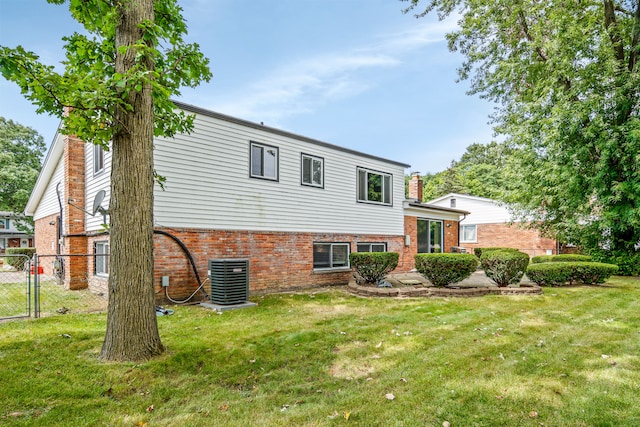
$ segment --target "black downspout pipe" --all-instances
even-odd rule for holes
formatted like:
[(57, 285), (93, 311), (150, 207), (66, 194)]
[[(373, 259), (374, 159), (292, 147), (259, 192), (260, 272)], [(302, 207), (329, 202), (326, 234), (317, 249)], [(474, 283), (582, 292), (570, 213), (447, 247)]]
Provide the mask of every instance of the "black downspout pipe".
[(187, 257), (191, 265), (197, 280), (199, 287), (200, 285), (200, 290), (204, 295), (207, 299), (209, 297), (202, 287), (202, 283), (193, 258), (191, 253), (181, 240), (179, 240), (176, 236), (165, 231), (161, 230), (154, 229), (154, 234), (160, 234), (168, 237), (175, 241), (180, 247), (183, 251)]

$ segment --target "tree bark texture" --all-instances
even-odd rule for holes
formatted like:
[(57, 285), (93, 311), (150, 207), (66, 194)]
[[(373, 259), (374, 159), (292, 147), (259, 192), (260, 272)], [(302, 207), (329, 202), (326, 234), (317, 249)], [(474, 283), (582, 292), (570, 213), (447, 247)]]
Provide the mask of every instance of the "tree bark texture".
[[(145, 83), (141, 91), (132, 90), (126, 94), (129, 104), (133, 106), (132, 111), (117, 110), (116, 117), (121, 124), (112, 141), (110, 220), (111, 248), (108, 300), (108, 314), (106, 335), (100, 356), (102, 360), (124, 361), (145, 360), (164, 352), (158, 331), (153, 284), (153, 127), (154, 114), (151, 84)], [(133, 45), (143, 38), (138, 25), (145, 20), (154, 20), (153, 0), (125, 0), (120, 3), (120, 21), (116, 30), (116, 47)], [(125, 53), (118, 51), (116, 58), (116, 72), (125, 74), (143, 60), (145, 69), (152, 70), (154, 65), (150, 60), (136, 58), (136, 53), (132, 48)]]

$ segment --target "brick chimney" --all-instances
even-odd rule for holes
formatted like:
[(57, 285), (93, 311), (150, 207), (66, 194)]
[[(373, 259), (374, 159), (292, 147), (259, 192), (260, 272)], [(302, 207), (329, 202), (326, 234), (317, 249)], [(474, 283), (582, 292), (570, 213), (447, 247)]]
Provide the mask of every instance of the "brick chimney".
[[(67, 288), (71, 290), (83, 289), (87, 288), (87, 256), (88, 250), (85, 223), (85, 212), (67, 203), (71, 201), (77, 207), (85, 208), (85, 142), (72, 135), (65, 135), (63, 160), (64, 164), (63, 200), (62, 200), (64, 215), (63, 221), (64, 225), (63, 233), (64, 237), (62, 252), (75, 256), (65, 257), (65, 283)], [(69, 113), (69, 109), (65, 109), (65, 114)]]
[(420, 176), (420, 172), (412, 172), (411, 177), (409, 181), (408, 186), (409, 199), (413, 199), (421, 203), (423, 200), (423, 182)]

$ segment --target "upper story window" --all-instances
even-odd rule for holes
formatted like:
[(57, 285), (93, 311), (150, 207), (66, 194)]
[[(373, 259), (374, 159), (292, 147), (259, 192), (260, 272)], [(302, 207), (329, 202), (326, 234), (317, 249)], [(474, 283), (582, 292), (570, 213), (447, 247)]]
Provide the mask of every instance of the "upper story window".
[(477, 242), (477, 225), (460, 225), (460, 241), (462, 242), (473, 243)]
[(319, 187), (323, 188), (324, 178), (324, 158), (303, 154), (301, 156), (301, 176), (301, 183), (304, 185)]
[(10, 227), (10, 221), (7, 217), (6, 219), (0, 219), (0, 229), (9, 229)]
[(104, 168), (104, 151), (103, 147), (98, 145), (93, 145), (93, 168), (94, 174), (100, 173)]
[(450, 207), (452, 208), (456, 208), (456, 200), (455, 198), (451, 198), (450, 201)]
[(357, 185), (358, 201), (363, 202), (376, 203), (388, 205), (392, 205), (392, 175), (387, 173), (379, 172), (362, 168), (357, 168)]
[(357, 243), (357, 252), (386, 252), (386, 243)]
[(278, 180), (278, 149), (279, 148), (259, 143), (251, 142), (250, 147), (250, 176), (254, 178), (259, 178), (273, 180)]

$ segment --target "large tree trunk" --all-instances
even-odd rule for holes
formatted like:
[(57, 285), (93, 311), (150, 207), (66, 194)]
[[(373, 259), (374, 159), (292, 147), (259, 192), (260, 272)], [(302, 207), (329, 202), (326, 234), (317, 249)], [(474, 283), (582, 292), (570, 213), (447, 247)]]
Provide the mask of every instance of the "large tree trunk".
[[(121, 122), (112, 142), (111, 191), (110, 210), (111, 251), (109, 281), (107, 330), (100, 357), (104, 360), (115, 360), (128, 361), (148, 359), (164, 351), (159, 335), (156, 318), (153, 282), (153, 122), (154, 116), (151, 87), (148, 83), (139, 91), (131, 91), (128, 95), (132, 111), (118, 111), (116, 117)], [(146, 20), (154, 20), (153, 0), (125, 0), (120, 3), (120, 21), (116, 30), (116, 47), (133, 45), (143, 37), (137, 25)], [(130, 50), (124, 54), (118, 51), (116, 58), (116, 72), (124, 74), (136, 65), (135, 51)], [(148, 69), (153, 69), (153, 63), (149, 61), (143, 65)]]

